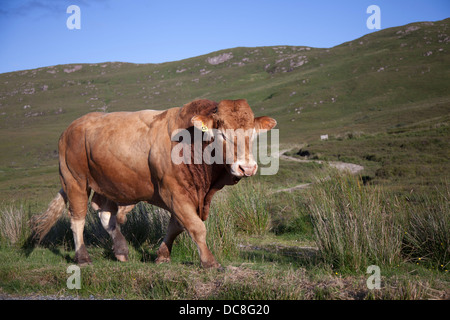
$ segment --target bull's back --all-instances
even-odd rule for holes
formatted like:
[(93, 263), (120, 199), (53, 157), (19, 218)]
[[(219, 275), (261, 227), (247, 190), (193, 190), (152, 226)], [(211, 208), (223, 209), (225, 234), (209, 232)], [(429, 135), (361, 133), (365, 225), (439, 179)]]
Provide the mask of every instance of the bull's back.
[(148, 156), (152, 148), (159, 148), (154, 137), (165, 133), (161, 128), (167, 123), (163, 117), (157, 117), (163, 111), (155, 111), (146, 110), (135, 112), (118, 112), (106, 114), (102, 113), (90, 113), (74, 121), (66, 130), (60, 138), (60, 166), (66, 166), (71, 175), (76, 175), (78, 180), (85, 181), (90, 188), (114, 201), (122, 203), (128, 203), (152, 199), (154, 192), (154, 187), (148, 163)]

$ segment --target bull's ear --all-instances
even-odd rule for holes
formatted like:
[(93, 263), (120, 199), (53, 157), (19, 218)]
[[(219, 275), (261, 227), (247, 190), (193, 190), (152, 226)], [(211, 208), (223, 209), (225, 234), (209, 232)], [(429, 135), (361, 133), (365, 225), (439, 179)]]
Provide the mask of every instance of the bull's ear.
[(257, 117), (254, 119), (255, 129), (258, 133), (264, 132), (270, 130), (276, 126), (277, 122), (276, 120), (270, 117), (266, 116), (260, 116), (262, 117)]
[(196, 115), (191, 118), (191, 121), (194, 126), (195, 127), (203, 132), (207, 132), (213, 128), (213, 123), (214, 123), (212, 118), (207, 116), (200, 115)]

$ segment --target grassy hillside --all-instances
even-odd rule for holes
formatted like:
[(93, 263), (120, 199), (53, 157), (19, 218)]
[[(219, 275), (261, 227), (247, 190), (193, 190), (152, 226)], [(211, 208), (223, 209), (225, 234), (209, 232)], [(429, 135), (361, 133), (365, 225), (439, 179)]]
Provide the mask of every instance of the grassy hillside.
[[(134, 64), (115, 62), (64, 65), (0, 74), (0, 297), (37, 295), (138, 299), (449, 299), (450, 215), (450, 90), (449, 19), (441, 21), (416, 23), (380, 31), (329, 49), (284, 46), (228, 49), (184, 60), (160, 64)], [(268, 115), (277, 119), (281, 140), (280, 150), (287, 150), (288, 157), (281, 157), (278, 174), (271, 176), (257, 176), (226, 188), (216, 195), (206, 225), (208, 246), (225, 268), (223, 272), (201, 270), (197, 250), (186, 233), (175, 241), (172, 264), (162, 266), (155, 264), (156, 251), (167, 228), (168, 216), (159, 209), (142, 203), (131, 213), (122, 229), (130, 248), (130, 262), (121, 265), (113, 256), (111, 239), (100, 225), (98, 216), (89, 210), (84, 236), (95, 265), (82, 269), (82, 289), (77, 291), (66, 289), (67, 266), (73, 263), (73, 242), (67, 215), (60, 219), (40, 247), (31, 241), (30, 218), (44, 209), (60, 187), (58, 175), (57, 142), (60, 134), (74, 119), (88, 112), (169, 108), (182, 105), (196, 98), (222, 99), (246, 98), (257, 115)], [(338, 174), (327, 164), (327, 160), (356, 163), (365, 166), (360, 177)], [(368, 290), (366, 267), (373, 264), (381, 267), (381, 290)], [(320, 134), (329, 134), (329, 140), (321, 141)], [(303, 190), (297, 186), (306, 184), (310, 187)]]
[[(88, 112), (101, 110), (109, 112), (121, 110), (162, 109), (181, 105), (199, 97), (219, 100), (227, 98), (246, 98), (257, 115), (270, 115), (278, 120), (282, 146), (296, 146), (308, 143), (317, 143), (320, 133), (339, 138), (349, 133), (369, 134), (408, 130), (419, 127), (422, 131), (439, 127), (441, 136), (448, 137), (450, 94), (448, 90), (450, 73), (449, 36), (450, 18), (442, 21), (417, 23), (379, 31), (329, 49), (284, 46), (228, 49), (184, 60), (159, 64), (134, 64), (119, 62), (64, 65), (0, 74), (0, 186), (2, 198), (19, 197), (24, 193), (32, 197), (39, 197), (48, 191), (50, 197), (58, 187), (59, 182), (56, 174), (58, 137), (71, 121)], [(328, 142), (316, 150), (323, 155), (331, 146), (343, 146), (340, 154), (345, 156), (347, 146)], [(444, 138), (430, 148), (449, 148), (448, 139)], [(368, 145), (367, 154), (378, 154), (379, 144)], [(449, 160), (446, 154), (435, 161)], [(378, 168), (368, 173), (374, 176)], [(327, 156), (337, 156), (335, 151)]]

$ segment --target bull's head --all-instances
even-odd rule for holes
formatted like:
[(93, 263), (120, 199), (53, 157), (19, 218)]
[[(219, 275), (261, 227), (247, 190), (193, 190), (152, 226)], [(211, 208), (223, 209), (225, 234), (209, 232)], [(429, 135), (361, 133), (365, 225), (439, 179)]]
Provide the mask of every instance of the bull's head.
[(256, 135), (262, 132), (272, 129), (276, 124), (276, 120), (267, 116), (255, 117), (251, 109), (246, 100), (224, 100), (219, 103), (216, 110), (211, 115), (197, 115), (192, 117), (191, 121), (196, 128), (214, 137), (215, 141), (220, 142), (223, 147), (223, 162), (228, 170), (234, 177), (239, 178), (251, 176), (255, 175), (258, 167), (252, 153), (253, 141)]

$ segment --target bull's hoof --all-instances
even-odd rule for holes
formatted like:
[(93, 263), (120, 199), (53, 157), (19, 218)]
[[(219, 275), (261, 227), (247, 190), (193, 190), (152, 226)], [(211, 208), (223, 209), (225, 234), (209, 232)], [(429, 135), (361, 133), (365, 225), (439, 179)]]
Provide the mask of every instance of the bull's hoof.
[(88, 260), (83, 261), (79, 262), (81, 261), (76, 261), (77, 265), (81, 267), (83, 267), (87, 266), (92, 265), (92, 261), (90, 259)]
[(203, 262), (201, 263), (203, 268), (208, 269), (213, 269), (224, 270), (223, 268), (217, 261), (213, 260), (214, 261), (209, 261)]
[(171, 261), (170, 255), (170, 251), (165, 243), (163, 242), (160, 247), (157, 251), (157, 257), (155, 261), (156, 264), (166, 263), (170, 263)]
[(82, 245), (78, 251), (76, 251), (74, 261), (80, 266), (84, 266), (91, 265), (92, 263), (92, 262), (86, 249), (85, 245)]
[(155, 261), (156, 264), (166, 263), (170, 263), (171, 262), (171, 258), (170, 257), (158, 256), (156, 260)]
[(125, 239), (122, 234), (118, 234), (114, 240), (113, 251), (115, 256), (118, 260), (123, 262), (128, 261), (128, 255), (129, 253), (128, 246)]
[(116, 259), (119, 261), (123, 262), (127, 262), (128, 260), (128, 255), (115, 255)]
[(83, 266), (91, 265), (93, 263), (88, 255), (84, 256), (75, 254), (75, 259), (74, 259), (76, 264), (82, 267)]

